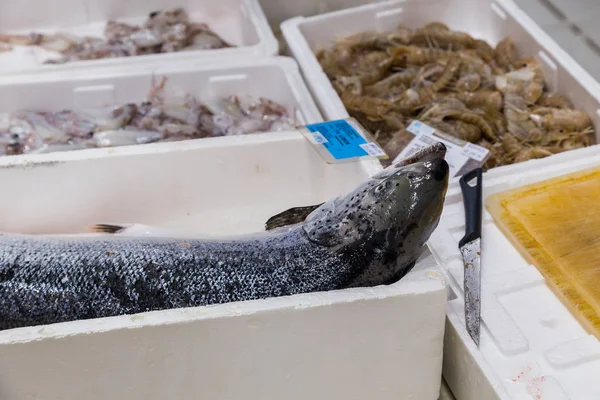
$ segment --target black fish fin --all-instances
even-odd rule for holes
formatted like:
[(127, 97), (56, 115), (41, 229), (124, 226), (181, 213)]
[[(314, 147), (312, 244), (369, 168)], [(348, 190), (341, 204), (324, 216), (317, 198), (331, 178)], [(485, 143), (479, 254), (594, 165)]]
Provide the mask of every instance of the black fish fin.
[(265, 225), (266, 230), (270, 230), (281, 227), (295, 224), (303, 222), (309, 214), (319, 207), (325, 203), (321, 203), (316, 205), (301, 207), (294, 207), (275, 215), (268, 219)]
[(128, 228), (129, 227), (124, 225), (108, 224), (93, 224), (89, 229), (92, 233), (97, 233), (116, 234), (121, 232)]

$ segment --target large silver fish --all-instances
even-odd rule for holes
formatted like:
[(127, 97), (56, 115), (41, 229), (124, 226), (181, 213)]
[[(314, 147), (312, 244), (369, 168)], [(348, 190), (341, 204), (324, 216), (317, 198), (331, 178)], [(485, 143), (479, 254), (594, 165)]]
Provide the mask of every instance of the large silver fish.
[(389, 284), (398, 280), (411, 270), (439, 220), (447, 187), (449, 167), (443, 158), (446, 149), (438, 145), (417, 163), (390, 166), (348, 193), (328, 201), (310, 213), (303, 222), (248, 236), (222, 240), (207, 240), (176, 238), (103, 236), (99, 237), (50, 237), (23, 235), (0, 235), (0, 329), (5, 329), (166, 309), (197, 306), (322, 291)]

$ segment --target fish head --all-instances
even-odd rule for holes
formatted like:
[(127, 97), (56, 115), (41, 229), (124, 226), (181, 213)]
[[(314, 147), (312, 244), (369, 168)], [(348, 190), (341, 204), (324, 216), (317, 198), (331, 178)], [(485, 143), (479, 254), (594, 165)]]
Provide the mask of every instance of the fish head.
[(438, 223), (441, 215), (449, 177), (449, 166), (442, 157), (435, 158), (430, 155), (424, 160), (408, 164), (396, 164), (385, 169), (352, 191), (328, 202), (310, 214), (305, 221), (303, 227), (310, 240), (324, 246), (337, 253), (363, 259), (363, 265), (368, 266), (355, 279), (355, 286), (370, 286), (384, 283), (401, 278), (410, 270), (420, 255), (423, 247)]

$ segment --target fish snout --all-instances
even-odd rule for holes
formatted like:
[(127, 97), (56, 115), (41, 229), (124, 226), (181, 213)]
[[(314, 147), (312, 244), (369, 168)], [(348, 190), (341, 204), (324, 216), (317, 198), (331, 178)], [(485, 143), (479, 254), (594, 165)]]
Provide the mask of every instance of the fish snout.
[(443, 156), (447, 151), (447, 147), (442, 142), (438, 142), (433, 146), (435, 146), (435, 150)]
[(449, 172), (449, 167), (447, 162), (442, 158), (430, 161), (431, 165), (431, 172), (435, 180), (440, 181), (445, 180)]

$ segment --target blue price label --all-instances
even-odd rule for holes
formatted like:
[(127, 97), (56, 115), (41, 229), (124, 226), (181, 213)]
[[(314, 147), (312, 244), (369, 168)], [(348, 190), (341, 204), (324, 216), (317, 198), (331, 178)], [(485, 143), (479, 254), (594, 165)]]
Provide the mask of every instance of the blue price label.
[(333, 121), (313, 124), (304, 126), (311, 132), (317, 133), (325, 139), (325, 141), (319, 139), (319, 143), (323, 145), (336, 160), (374, 155), (369, 147), (365, 147), (367, 140), (351, 125), (345, 120), (338, 120)]

